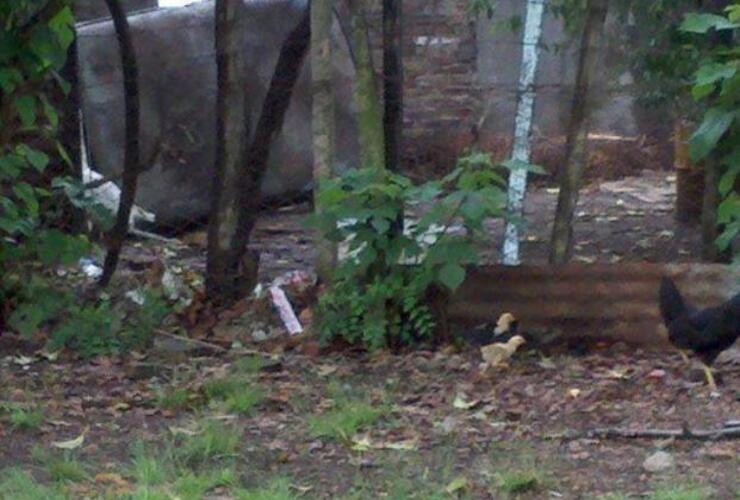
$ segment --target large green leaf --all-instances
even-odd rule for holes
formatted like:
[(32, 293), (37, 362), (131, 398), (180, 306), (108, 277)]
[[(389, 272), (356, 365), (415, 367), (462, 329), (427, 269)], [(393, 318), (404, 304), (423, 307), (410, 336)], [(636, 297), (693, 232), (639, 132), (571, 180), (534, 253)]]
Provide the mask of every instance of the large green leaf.
[(695, 83), (700, 86), (714, 83), (721, 80), (732, 78), (737, 72), (737, 68), (734, 64), (726, 63), (725, 64), (714, 62), (701, 66), (696, 75), (696, 79)]
[(23, 126), (29, 128), (35, 124), (36, 118), (36, 99), (32, 96), (21, 96), (15, 99), (15, 106)]
[(39, 203), (34, 188), (29, 184), (25, 182), (21, 182), (13, 185), (13, 192), (25, 205), (30, 215), (34, 217), (38, 216), (39, 210)]
[(16, 89), (17, 85), (21, 82), (23, 78), (21, 73), (16, 69), (12, 68), (8, 68), (2, 67), (0, 70), (0, 89), (6, 94), (10, 94)]
[(48, 165), (50, 160), (47, 154), (30, 147), (24, 144), (22, 144), (16, 148), (16, 152), (26, 158), (29, 163), (37, 170), (40, 172), (44, 170)]
[(464, 281), (466, 273), (463, 267), (454, 263), (448, 263), (441, 268), (438, 275), (438, 281), (452, 291), (456, 290)]
[(700, 126), (692, 136), (690, 140), (690, 153), (692, 161), (696, 162), (706, 158), (715, 147), (720, 139), (730, 127), (734, 119), (735, 114), (734, 111), (729, 111), (719, 108), (710, 108), (706, 113), (703, 121)]
[(740, 198), (737, 194), (733, 193), (722, 202), (720, 204), (718, 208), (718, 224), (728, 224), (734, 219), (740, 218)]
[(711, 29), (720, 30), (735, 29), (740, 27), (740, 24), (734, 23), (722, 16), (714, 14), (700, 13), (692, 13), (685, 16), (680, 28), (682, 31), (701, 34), (706, 33)]

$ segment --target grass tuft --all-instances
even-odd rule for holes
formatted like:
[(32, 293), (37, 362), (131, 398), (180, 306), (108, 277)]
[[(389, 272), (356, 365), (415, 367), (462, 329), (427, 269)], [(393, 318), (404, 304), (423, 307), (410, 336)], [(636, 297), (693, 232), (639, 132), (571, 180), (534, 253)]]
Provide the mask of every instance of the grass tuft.
[(9, 421), (12, 427), (22, 430), (35, 430), (39, 428), (44, 420), (43, 412), (39, 409), (32, 409), (28, 410), (16, 407), (12, 409), (9, 417)]
[(503, 493), (511, 495), (517, 495), (542, 490), (543, 483), (543, 479), (540, 473), (535, 469), (528, 469), (526, 470), (507, 470), (496, 473), (496, 485), (498, 490)]
[(706, 500), (710, 498), (710, 496), (706, 488), (693, 485), (681, 485), (677, 486), (665, 485), (657, 488), (649, 497), (650, 500)]
[(385, 408), (375, 406), (359, 401), (344, 401), (335, 408), (325, 413), (312, 416), (309, 420), (309, 430), (313, 436), (347, 440), (364, 428), (373, 424), (388, 412)]
[(241, 438), (242, 430), (234, 425), (228, 425), (214, 420), (210, 420), (204, 424), (200, 432), (196, 435), (178, 438), (177, 446), (175, 450), (175, 457), (190, 467), (202, 466), (210, 461), (235, 455)]
[(264, 398), (264, 394), (261, 388), (252, 386), (248, 387), (244, 387), (238, 392), (229, 396), (226, 400), (226, 409), (230, 412), (235, 412), (244, 415), (251, 414), (255, 407), (261, 403)]
[(284, 478), (280, 478), (273, 481), (268, 485), (262, 488), (236, 491), (234, 497), (238, 500), (295, 500), (299, 498), (291, 490), (290, 482)]
[(186, 388), (178, 387), (173, 388), (169, 388), (157, 393), (157, 406), (163, 409), (170, 410), (179, 410), (187, 408), (190, 402), (190, 393)]
[(54, 489), (40, 484), (28, 473), (19, 469), (12, 468), (0, 471), (0, 492), (1, 498), (6, 498), (16, 500), (64, 500), (65, 496)]
[(261, 356), (246, 356), (239, 359), (233, 363), (231, 369), (237, 373), (247, 375), (258, 373), (263, 367), (265, 363)]

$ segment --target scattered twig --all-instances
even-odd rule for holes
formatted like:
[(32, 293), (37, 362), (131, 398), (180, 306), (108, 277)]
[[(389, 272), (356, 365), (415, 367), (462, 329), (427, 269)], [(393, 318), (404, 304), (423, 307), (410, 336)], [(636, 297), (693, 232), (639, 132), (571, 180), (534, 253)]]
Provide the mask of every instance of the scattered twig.
[(146, 231), (132, 227), (129, 229), (129, 233), (135, 236), (147, 239), (158, 241), (164, 243), (177, 244), (181, 246), (184, 246), (182, 242), (178, 239), (170, 238)]
[(157, 334), (163, 336), (178, 340), (183, 342), (188, 343), (216, 351), (221, 352), (229, 352), (229, 349), (204, 341), (170, 333), (163, 330), (157, 330)]
[(740, 439), (740, 427), (729, 426), (721, 429), (700, 429), (692, 430), (686, 427), (682, 429), (635, 429), (613, 428), (598, 428), (580, 432), (565, 433), (547, 436), (551, 439), (564, 439), (568, 440), (581, 439), (666, 439), (670, 438), (688, 440), (702, 440), (711, 441), (731, 439)]

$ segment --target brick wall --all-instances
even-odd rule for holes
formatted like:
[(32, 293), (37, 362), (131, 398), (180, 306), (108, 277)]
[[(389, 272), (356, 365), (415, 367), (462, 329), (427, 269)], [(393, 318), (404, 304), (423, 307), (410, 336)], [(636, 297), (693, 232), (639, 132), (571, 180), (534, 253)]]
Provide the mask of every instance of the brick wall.
[[(404, 104), (405, 138), (404, 149), (405, 163), (412, 172), (424, 169), (424, 176), (430, 175), (429, 168), (447, 169), (462, 149), (471, 143), (473, 125), (477, 122), (481, 107), (476, 81), (477, 56), (475, 23), (466, 15), (468, 0), (412, 0), (404, 2)], [(370, 18), (372, 40), (376, 70), (382, 69), (381, 41), (381, 20), (379, 8), (375, 8)]]

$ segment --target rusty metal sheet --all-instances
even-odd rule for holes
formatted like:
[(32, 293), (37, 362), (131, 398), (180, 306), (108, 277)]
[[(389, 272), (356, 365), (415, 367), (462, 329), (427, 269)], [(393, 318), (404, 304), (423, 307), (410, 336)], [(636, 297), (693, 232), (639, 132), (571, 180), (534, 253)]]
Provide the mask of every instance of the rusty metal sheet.
[(487, 266), (470, 269), (468, 278), (452, 299), (449, 312), (450, 319), (453, 323), (466, 326), (495, 321), (502, 312), (511, 312), (519, 319), (522, 330), (533, 332), (556, 332), (566, 336), (590, 337), (644, 344), (666, 344), (666, 334), (658, 308), (658, 290), (662, 275), (672, 276), (688, 303), (702, 307), (715, 305), (740, 292), (740, 267), (711, 264), (656, 264), (652, 263), (574, 264), (562, 266)]

